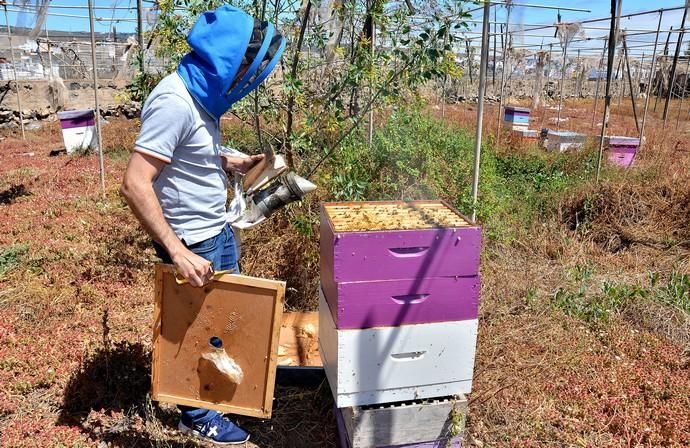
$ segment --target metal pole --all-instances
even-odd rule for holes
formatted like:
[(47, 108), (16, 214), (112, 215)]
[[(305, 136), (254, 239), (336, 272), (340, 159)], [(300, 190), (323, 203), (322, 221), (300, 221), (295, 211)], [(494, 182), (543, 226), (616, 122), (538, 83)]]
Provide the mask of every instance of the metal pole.
[(659, 10), (659, 19), (653, 53), (652, 54), (652, 62), (647, 84), (645, 104), (641, 128), (640, 131), (640, 145), (638, 150), (641, 150), (644, 144), (644, 134), (651, 91), (651, 84), (653, 80), (655, 68), (656, 60), (656, 53), (658, 45), (659, 38), (659, 34), (662, 22), (663, 14), (663, 10)]
[[(656, 96), (654, 108), (654, 112), (656, 112), (660, 95), (660, 90), (663, 86), (663, 76), (664, 75), (660, 76), (658, 81), (656, 84)], [(663, 53), (663, 56), (668, 56), (668, 47), (670, 42), (671, 32), (667, 33), (667, 37)], [(670, 27), (671, 31), (673, 30), (673, 27)]]
[(468, 68), (470, 83), (473, 83), (473, 74), (471, 57), (470, 48), (470, 44), (468, 40), (465, 41), (466, 47), (466, 54), (468, 66)]
[(609, 37), (607, 69), (607, 80), (605, 90), (604, 111), (604, 115), (599, 144), (599, 148), (596, 175), (596, 182), (599, 183), (603, 154), (603, 150), (604, 140), (608, 127), (611, 99), (611, 94), (610, 90), (615, 54), (616, 43), (617, 25), (618, 21), (617, 16), (616, 0), (611, 0), (611, 23)]
[[(373, 142), (374, 126), (374, 112), (373, 101), (369, 111), (368, 130), (368, 143), (371, 148)], [(370, 51), (372, 63), (373, 64), (375, 53), (375, 25), (373, 11), (371, 14), (371, 36)], [(370, 80), (369, 93), (370, 97), (370, 101), (372, 100), (373, 90), (373, 86), (371, 78)]]
[(488, 65), (489, 35), (490, 5), (489, 1), (484, 0), (483, 28), (480, 65), (479, 85), (478, 96), (476, 137), (475, 143), (472, 193), (473, 202), (472, 223), (476, 223), (478, 197), (478, 193), (482, 136), (483, 121), (484, 99), (486, 84), (486, 74)]
[(643, 69), (645, 58), (645, 52), (643, 51), (640, 63), (639, 62), (638, 69), (636, 75), (636, 92), (639, 88), (640, 91), (637, 93), (641, 93), (641, 91), (640, 84), (643, 77)]
[(16, 67), (16, 63), (12, 39), (11, 28), (8, 15), (6, 3), (3, 2), (3, 4), (7, 28), (8, 41), (10, 48), (10, 53), (16, 90), (18, 110), (19, 114), (22, 139), (25, 140), (25, 132), (23, 120), (23, 114), (21, 102), (21, 96), (19, 80), (17, 74)]
[[(551, 57), (553, 44), (549, 44), (549, 54), (547, 68), (547, 75), (546, 79), (545, 86), (548, 87), (550, 81), (551, 67), (552, 60)], [(546, 100), (545, 98), (544, 103), (542, 117), (540, 128), (543, 128), (546, 117), (547, 111), (546, 104)]]
[(503, 117), (504, 93), (506, 81), (506, 76), (508, 56), (508, 50), (510, 46), (509, 37), (509, 32), (510, 16), (512, 8), (510, 4), (507, 4), (507, 13), (505, 33), (505, 44), (503, 52), (503, 63), (501, 81), (501, 87), (499, 99), (498, 116), (498, 122), (496, 140), (498, 145), (500, 143), (501, 127)]
[(577, 85), (575, 87), (576, 95), (579, 99), (582, 95), (582, 70), (580, 70), (580, 50), (577, 50), (577, 61), (575, 65), (577, 69), (577, 80), (575, 81)]
[(560, 130), (561, 111), (563, 100), (563, 93), (565, 78), (566, 65), (567, 51), (567, 44), (568, 43), (564, 44), (563, 59), (561, 79), (560, 93), (559, 98), (559, 102), (557, 114), (557, 130)]
[(677, 63), (680, 52), (681, 47), (684, 34), (684, 29), (688, 11), (688, 2), (686, 2), (683, 15), (681, 23), (681, 31), (679, 34), (677, 44), (675, 50), (674, 57), (671, 70), (670, 78), (673, 82), (671, 85), (665, 101), (663, 116), (664, 125), (667, 119), (669, 110), (669, 105), (674, 86), (675, 80), (675, 76), (677, 67)]
[(679, 124), (680, 117), (683, 104), (687, 85), (688, 78), (688, 74), (690, 71), (690, 57), (687, 57), (687, 62), (685, 78), (684, 78), (680, 104), (678, 109), (676, 125), (676, 129), (678, 128)]
[[(666, 106), (668, 103), (672, 95), (676, 95), (673, 93), (675, 88), (676, 80), (677, 71), (670, 80), (669, 92), (668, 93), (666, 98), (665, 107), (665, 111), (667, 110)], [(665, 130), (667, 122), (668, 116), (668, 115), (663, 116), (663, 127)]]
[(493, 58), (492, 81), (492, 87), (495, 95), (496, 70), (496, 60), (497, 38), (497, 8), (494, 8), (494, 25), (493, 54)]
[(630, 93), (636, 127), (637, 132), (639, 133), (640, 127), (637, 114), (635, 96), (633, 89), (632, 79), (630, 69), (629, 59), (627, 51), (626, 39), (624, 36), (622, 40), (623, 42), (623, 51), (625, 59), (627, 76), (630, 89)]
[(104, 199), (106, 198), (104, 161), (100, 122), (100, 111), (98, 97), (98, 81), (97, 68), (96, 47), (94, 27), (94, 21), (92, 5), (92, 0), (88, 0), (88, 4), (90, 24), (91, 53), (94, 90), (95, 120), (97, 135), (99, 162), (99, 166), (102, 195)]
[(602, 51), (602, 55), (600, 61), (597, 73), (597, 79), (595, 93), (595, 98), (592, 116), (591, 128), (594, 129), (596, 110), (599, 96), (600, 86), (600, 74), (602, 70), (603, 63), (607, 48), (608, 38), (606, 38), (604, 42), (604, 46)]
[(616, 72), (616, 80), (618, 80), (620, 74), (620, 81), (617, 82), (617, 85), (622, 88), (619, 89), (618, 106), (620, 108), (622, 103), (622, 99), (625, 93), (625, 84), (623, 81), (623, 77), (621, 73), (623, 65), (623, 59), (622, 55), (619, 59), (619, 61), (618, 68)]
[(143, 26), (143, 11), (142, 0), (137, 0), (137, 38), (139, 47), (140, 65), (140, 71), (144, 72), (145, 68), (144, 57), (144, 49)]
[(50, 72), (49, 79), (52, 79), (53, 75), (52, 53), (51, 44), (48, 32), (47, 23), (45, 27), (46, 41), (47, 39), (48, 52), (49, 68)]

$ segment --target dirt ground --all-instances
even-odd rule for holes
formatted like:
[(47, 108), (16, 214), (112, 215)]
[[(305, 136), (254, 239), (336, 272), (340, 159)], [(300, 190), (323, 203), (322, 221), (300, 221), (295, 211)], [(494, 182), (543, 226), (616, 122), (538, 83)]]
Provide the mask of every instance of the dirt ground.
[[(0, 275), (0, 446), (160, 446), (167, 447), (200, 446), (175, 432), (176, 409), (155, 404), (148, 397), (153, 303), (152, 269), (156, 259), (149, 241), (116, 191), (138, 128), (135, 120), (114, 119), (103, 128), (106, 147), (106, 196), (101, 196), (97, 157), (49, 156), (50, 151), (61, 146), (61, 134), (56, 122), (27, 133), (27, 142), (6, 130), (0, 145), (0, 248), (4, 250)], [(666, 273), (679, 264), (688, 272), (688, 252), (683, 250), (659, 252), (645, 246), (621, 253), (609, 253), (591, 242), (579, 240), (556, 225), (536, 230), (533, 239), (489, 247), (483, 260), (479, 342), (465, 446), (489, 447), (576, 446), (581, 447), (690, 446), (690, 350), (679, 341), (623, 318), (597, 330), (542, 304), (578, 265), (593, 264), (599, 276), (613, 279), (641, 277), (652, 268)], [(253, 434), (251, 447), (336, 447), (332, 399), (326, 383), (311, 388), (277, 388), (273, 420), (239, 419)], [(648, 150), (639, 163), (655, 164), (662, 148), (670, 148), (679, 160), (678, 168), (687, 170), (688, 150), (687, 121), (676, 130), (674, 121), (665, 132), (655, 116), (649, 123)], [(591, 102), (566, 103), (562, 129), (587, 131), (591, 123)], [(446, 106), (445, 119), (472, 127), (474, 106)], [(634, 125), (624, 105), (612, 121), (612, 132), (630, 136)], [(496, 109), (487, 108), (487, 138), (496, 119)], [(549, 108), (534, 113), (548, 121), (556, 112)]]

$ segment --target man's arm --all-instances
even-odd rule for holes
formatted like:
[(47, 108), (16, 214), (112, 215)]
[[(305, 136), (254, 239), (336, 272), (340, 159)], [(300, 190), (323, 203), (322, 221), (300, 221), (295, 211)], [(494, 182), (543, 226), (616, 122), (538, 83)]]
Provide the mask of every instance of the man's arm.
[(170, 256), (178, 273), (185, 277), (193, 286), (200, 287), (208, 283), (211, 279), (213, 273), (210, 262), (188, 250), (174, 232), (165, 219), (157, 197), (153, 188), (153, 183), (167, 163), (150, 155), (134, 152), (131, 157), (126, 170), (120, 192), (143, 227), (154, 240), (161, 244)]

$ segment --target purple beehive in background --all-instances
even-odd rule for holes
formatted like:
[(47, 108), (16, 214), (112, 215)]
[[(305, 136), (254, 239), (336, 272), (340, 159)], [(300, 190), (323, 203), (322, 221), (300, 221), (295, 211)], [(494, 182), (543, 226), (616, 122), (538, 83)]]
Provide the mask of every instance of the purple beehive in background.
[(626, 168), (632, 167), (640, 142), (639, 138), (615, 136), (610, 136), (605, 138), (605, 143), (607, 150), (607, 159), (613, 164)]

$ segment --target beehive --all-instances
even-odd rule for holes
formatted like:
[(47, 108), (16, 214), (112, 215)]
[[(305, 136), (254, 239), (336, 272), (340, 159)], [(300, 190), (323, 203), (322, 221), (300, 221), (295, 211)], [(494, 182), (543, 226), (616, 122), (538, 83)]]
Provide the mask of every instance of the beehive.
[(512, 130), (527, 130), (529, 125), (530, 109), (522, 107), (514, 106), (505, 106), (504, 111), (504, 115), (503, 120), (507, 127)]
[(640, 139), (638, 138), (615, 136), (610, 136), (605, 138), (605, 144), (607, 151), (607, 157), (610, 163), (626, 168), (629, 168), (633, 163), (640, 144)]
[(550, 151), (566, 152), (565, 151), (582, 149), (585, 141), (585, 135), (573, 132), (548, 130), (546, 147)]
[(338, 408), (468, 393), (471, 389), (476, 341), (479, 292), (479, 261), (481, 238), (481, 227), (471, 223), (454, 209), (441, 201), (332, 203), (322, 205), (321, 234), (321, 275), (322, 291), (319, 308), (319, 338), (321, 358)]
[(473, 224), (445, 203), (438, 201), (398, 202), (332, 203), (322, 205), (321, 234), (321, 283), (338, 329), (462, 320), (476, 318), (479, 292), (478, 274), (481, 239), (481, 227)]

